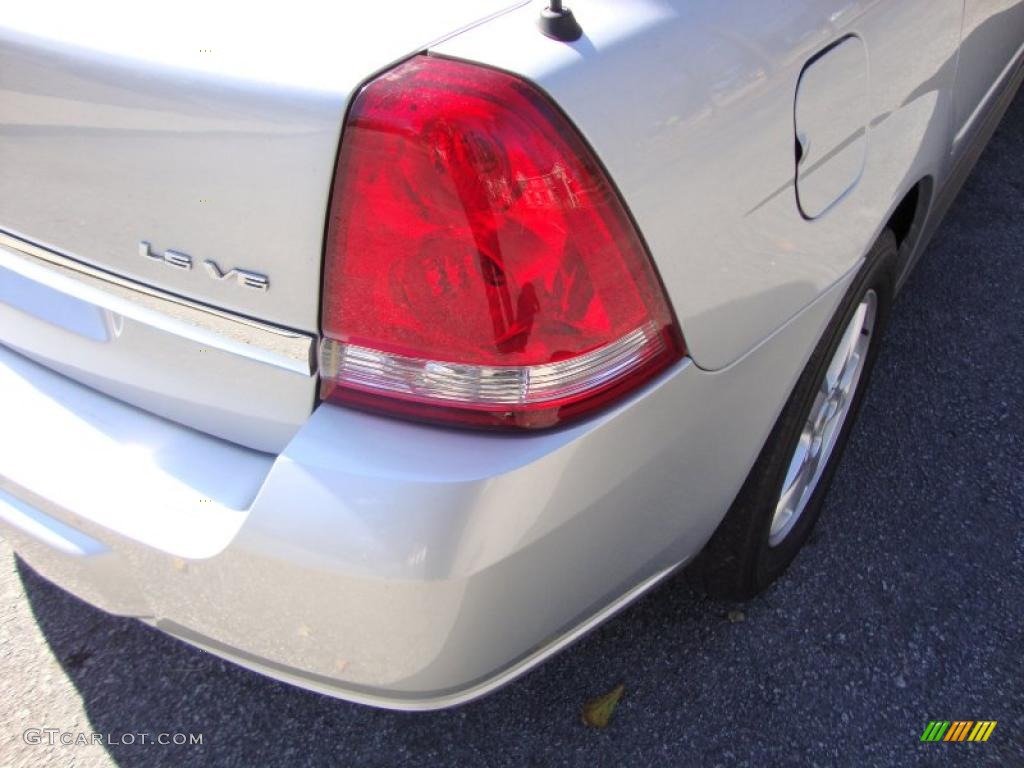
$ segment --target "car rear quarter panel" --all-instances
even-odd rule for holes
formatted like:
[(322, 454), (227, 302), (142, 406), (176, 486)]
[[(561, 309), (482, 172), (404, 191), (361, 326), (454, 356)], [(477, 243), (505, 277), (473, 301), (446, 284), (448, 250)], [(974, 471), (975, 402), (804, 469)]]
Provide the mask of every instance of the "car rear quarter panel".
[[(532, 78), (557, 100), (593, 145), (622, 192), (652, 252), (675, 307), (692, 357), (699, 366), (717, 370), (736, 360), (857, 265), (905, 193), (924, 177), (940, 178), (947, 172), (953, 119), (953, 94), (962, 9), (962, 0), (855, 1), (851, 0), (694, 3), (687, 0), (578, 0), (572, 4), (585, 36), (569, 45), (539, 35), (529, 17), (539, 11), (536, 2), (434, 47), (437, 53), (478, 60)], [(868, 146), (864, 172), (856, 186), (823, 216), (810, 222), (801, 217), (794, 189), (794, 99), (803, 66), (816, 54), (849, 34), (859, 36), (867, 48), (869, 73)]]

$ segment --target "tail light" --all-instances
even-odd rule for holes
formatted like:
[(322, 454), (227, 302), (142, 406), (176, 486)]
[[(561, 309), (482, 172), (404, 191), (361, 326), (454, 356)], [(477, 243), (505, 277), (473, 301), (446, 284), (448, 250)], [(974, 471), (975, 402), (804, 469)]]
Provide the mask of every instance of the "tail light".
[(453, 60), (418, 55), (373, 81), (355, 99), (345, 128), (335, 178), (327, 237), (321, 354), (322, 398), (419, 419), (489, 427), (544, 427), (590, 412), (640, 385), (683, 355), (682, 341), (651, 261), (617, 194), (596, 158), (559, 110), (535, 87), (507, 73)]

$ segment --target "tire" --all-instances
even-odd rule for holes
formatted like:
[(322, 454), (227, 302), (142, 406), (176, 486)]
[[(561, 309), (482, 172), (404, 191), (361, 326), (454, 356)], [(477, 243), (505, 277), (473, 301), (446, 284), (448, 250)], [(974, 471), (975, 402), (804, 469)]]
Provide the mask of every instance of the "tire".
[[(691, 584), (715, 598), (746, 599), (762, 591), (784, 572), (808, 538), (820, 513), (834, 474), (865, 394), (890, 313), (893, 298), (898, 247), (894, 234), (886, 229), (877, 240), (800, 376), (767, 441), (732, 506), (707, 545), (685, 571)], [(844, 398), (842, 381), (857, 378)], [(842, 417), (826, 421), (833, 408), (844, 411)]]

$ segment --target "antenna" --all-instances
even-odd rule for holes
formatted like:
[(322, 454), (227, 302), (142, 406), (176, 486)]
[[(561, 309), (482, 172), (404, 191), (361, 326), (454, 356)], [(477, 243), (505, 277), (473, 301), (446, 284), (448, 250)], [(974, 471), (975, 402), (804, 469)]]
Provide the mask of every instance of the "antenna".
[(538, 22), (541, 32), (550, 38), (564, 42), (571, 42), (579, 39), (584, 32), (572, 13), (571, 9), (563, 7), (562, 0), (549, 0), (548, 6), (542, 10)]

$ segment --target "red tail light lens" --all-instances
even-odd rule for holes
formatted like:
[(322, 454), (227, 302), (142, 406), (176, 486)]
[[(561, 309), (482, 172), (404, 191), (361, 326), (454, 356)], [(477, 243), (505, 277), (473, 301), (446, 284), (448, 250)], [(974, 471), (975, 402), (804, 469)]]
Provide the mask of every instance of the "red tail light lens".
[(538, 89), (507, 73), (457, 61), (419, 55), (368, 84), (353, 103), (341, 144), (328, 228), (321, 355), (322, 397), (412, 417), (483, 426), (545, 427), (596, 408), (642, 383), (683, 355), (682, 342), (652, 264), (617, 194), (596, 159), (566, 119)]

